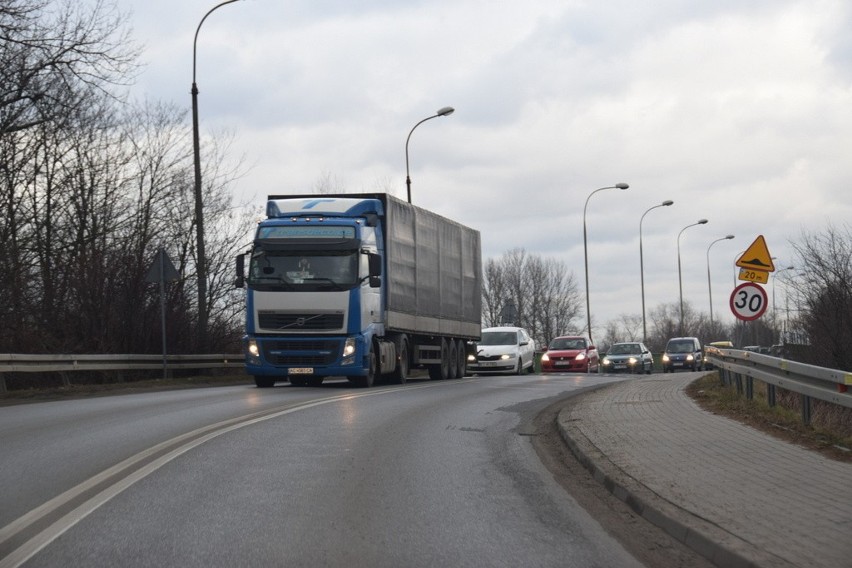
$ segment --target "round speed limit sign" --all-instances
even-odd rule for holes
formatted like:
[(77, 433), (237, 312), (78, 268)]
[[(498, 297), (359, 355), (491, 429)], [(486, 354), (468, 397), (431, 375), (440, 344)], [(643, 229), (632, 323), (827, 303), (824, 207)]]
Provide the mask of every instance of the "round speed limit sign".
[(768, 303), (767, 295), (764, 289), (758, 284), (751, 282), (746, 282), (736, 287), (730, 297), (730, 306), (733, 313), (739, 320), (750, 321), (755, 320), (761, 316), (766, 311)]

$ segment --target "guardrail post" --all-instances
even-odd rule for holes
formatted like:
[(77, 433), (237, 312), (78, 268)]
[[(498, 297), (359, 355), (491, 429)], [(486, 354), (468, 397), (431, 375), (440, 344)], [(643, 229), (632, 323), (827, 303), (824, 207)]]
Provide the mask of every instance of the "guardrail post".
[(734, 373), (734, 376), (736, 384), (736, 388), (737, 392), (739, 395), (743, 394), (743, 386), (742, 377), (743, 376), (738, 373)]
[(754, 381), (753, 377), (749, 376), (746, 379), (746, 389), (745, 387), (746, 395), (747, 400), (753, 400), (754, 388)]
[(724, 386), (728, 386), (730, 383), (729, 376), (729, 372), (727, 369), (721, 368), (719, 370), (720, 381), (723, 387)]
[(802, 416), (802, 420), (805, 425), (810, 425), (811, 421), (811, 397), (806, 395), (801, 395)]
[(767, 404), (771, 407), (776, 407), (776, 385), (769, 383), (767, 383)]

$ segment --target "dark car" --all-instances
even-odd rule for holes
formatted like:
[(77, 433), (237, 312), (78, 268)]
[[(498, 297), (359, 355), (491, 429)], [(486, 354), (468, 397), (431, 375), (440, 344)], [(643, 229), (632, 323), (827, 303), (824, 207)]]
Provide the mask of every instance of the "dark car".
[(700, 341), (694, 337), (678, 337), (669, 340), (662, 358), (663, 368), (664, 372), (673, 372), (679, 369), (689, 369), (693, 371), (703, 370), (704, 366), (703, 350)]
[(604, 372), (613, 373), (625, 372), (634, 373), (644, 373), (651, 374), (653, 367), (653, 356), (648, 348), (642, 342), (623, 342), (613, 344), (602, 360), (602, 367)]
[(600, 372), (599, 357), (597, 350), (588, 337), (580, 336), (560, 336), (551, 341), (546, 352), (541, 356), (541, 373), (554, 372), (581, 372), (585, 373)]

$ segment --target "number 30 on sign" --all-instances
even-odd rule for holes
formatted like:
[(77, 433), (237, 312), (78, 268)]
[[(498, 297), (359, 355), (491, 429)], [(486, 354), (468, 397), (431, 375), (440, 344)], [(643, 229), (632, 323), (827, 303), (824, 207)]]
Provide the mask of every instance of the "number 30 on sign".
[(730, 297), (730, 306), (733, 313), (739, 320), (750, 321), (755, 320), (761, 316), (767, 310), (768, 299), (765, 290), (759, 285), (752, 282), (747, 282), (736, 287)]

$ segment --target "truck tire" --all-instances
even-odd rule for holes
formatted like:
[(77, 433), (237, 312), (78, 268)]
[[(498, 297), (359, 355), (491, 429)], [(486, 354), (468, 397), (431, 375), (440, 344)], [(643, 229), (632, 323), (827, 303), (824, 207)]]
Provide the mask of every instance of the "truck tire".
[(454, 379), (458, 377), (457, 351), (457, 347), (454, 341), (451, 338), (448, 343), (448, 366), (447, 379)]
[(254, 378), (257, 388), (273, 388), (276, 381), (274, 377), (262, 376), (254, 376)]
[(446, 339), (441, 338), (441, 363), (430, 365), (428, 369), (430, 378), (432, 380), (447, 380), (449, 370), (448, 349)]
[(462, 340), (457, 340), (457, 376), (459, 378), (464, 378), (467, 373), (466, 363), (467, 365), (467, 356), (465, 348), (465, 342)]
[(396, 368), (391, 376), (394, 382), (398, 384), (405, 384), (407, 380), (409, 369), (408, 340), (404, 335), (399, 338), (397, 345), (398, 360)]
[(368, 354), (368, 365), (367, 374), (363, 376), (347, 377), (350, 383), (357, 387), (364, 388), (369, 388), (373, 386), (375, 382), (377, 371), (376, 349), (373, 343), (371, 343), (370, 350)]

